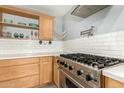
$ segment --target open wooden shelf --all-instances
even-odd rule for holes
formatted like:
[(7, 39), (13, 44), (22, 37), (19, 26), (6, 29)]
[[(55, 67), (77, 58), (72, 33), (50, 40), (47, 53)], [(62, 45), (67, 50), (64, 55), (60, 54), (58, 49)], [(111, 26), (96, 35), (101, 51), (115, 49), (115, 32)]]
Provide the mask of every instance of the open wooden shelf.
[(19, 28), (30, 29), (39, 30), (39, 28), (35, 28), (30, 26), (19, 25), (19, 24), (7, 23), (0, 22), (0, 25), (5, 26), (15, 27)]

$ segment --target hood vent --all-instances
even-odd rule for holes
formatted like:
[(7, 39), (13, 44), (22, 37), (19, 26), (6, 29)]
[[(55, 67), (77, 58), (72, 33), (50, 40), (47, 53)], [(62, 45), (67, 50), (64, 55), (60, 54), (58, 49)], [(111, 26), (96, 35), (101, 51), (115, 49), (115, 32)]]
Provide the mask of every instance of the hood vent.
[(71, 14), (79, 17), (85, 18), (103, 9), (111, 5), (78, 5), (72, 12)]

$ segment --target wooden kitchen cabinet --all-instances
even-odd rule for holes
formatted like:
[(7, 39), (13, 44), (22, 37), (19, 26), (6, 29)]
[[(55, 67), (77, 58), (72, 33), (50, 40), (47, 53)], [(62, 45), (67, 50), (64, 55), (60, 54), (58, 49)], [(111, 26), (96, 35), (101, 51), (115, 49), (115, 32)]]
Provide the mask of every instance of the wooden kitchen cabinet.
[(58, 88), (59, 86), (59, 68), (58, 70), (59, 66), (57, 62), (59, 59), (56, 57), (54, 57), (54, 65), (53, 66), (54, 70), (53, 74), (54, 72), (53, 76), (54, 74), (53, 78), (54, 76), (54, 82)]
[(20, 88), (24, 87), (22, 88), (32, 87), (39, 86), (40, 82), (39, 84), (39, 69), (40, 65), (39, 58), (23, 58), (25, 59), (20, 59), (4, 60), (0, 60), (0, 88)]
[(105, 88), (124, 88), (124, 83), (121, 82), (110, 78), (109, 77), (105, 77)]
[(53, 17), (45, 15), (41, 15), (39, 18), (39, 39), (42, 40), (53, 40)]
[(52, 57), (50, 56), (48, 57), (41, 57), (40, 60), (40, 85), (44, 85), (52, 82)]

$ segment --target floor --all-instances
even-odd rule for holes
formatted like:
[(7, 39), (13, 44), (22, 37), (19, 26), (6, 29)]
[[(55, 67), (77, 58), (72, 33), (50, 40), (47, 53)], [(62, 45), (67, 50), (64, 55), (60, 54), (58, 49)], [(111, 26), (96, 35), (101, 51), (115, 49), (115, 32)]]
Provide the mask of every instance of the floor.
[(50, 84), (44, 87), (42, 88), (57, 88), (56, 85), (52, 84)]
[(44, 86), (40, 86), (37, 88), (56, 88), (58, 87), (54, 84), (47, 84), (49, 85), (42, 87)]

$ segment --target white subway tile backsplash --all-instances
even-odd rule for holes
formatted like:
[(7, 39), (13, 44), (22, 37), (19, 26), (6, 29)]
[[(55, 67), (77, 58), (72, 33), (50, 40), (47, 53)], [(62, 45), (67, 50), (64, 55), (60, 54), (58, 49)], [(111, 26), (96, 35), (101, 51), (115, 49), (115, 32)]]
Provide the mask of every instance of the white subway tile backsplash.
[(53, 52), (57, 52), (62, 51), (63, 48), (62, 41), (52, 41), (52, 44), (50, 45), (46, 44), (48, 45), (41, 44), (43, 45), (40, 45), (38, 40), (21, 40), (7, 39), (0, 39), (0, 54), (9, 54), (24, 53), (30, 53), (45, 52), (51, 52), (49, 51)]
[(64, 51), (69, 51), (73, 52), (71, 51), (77, 52), (88, 53), (98, 55), (104, 56), (115, 57), (120, 58), (124, 58), (124, 31), (117, 31), (119, 32), (114, 32), (106, 34), (93, 36), (94, 37), (86, 38), (87, 37), (83, 38), (70, 40), (64, 41), (63, 46), (64, 50), (63, 48)]

